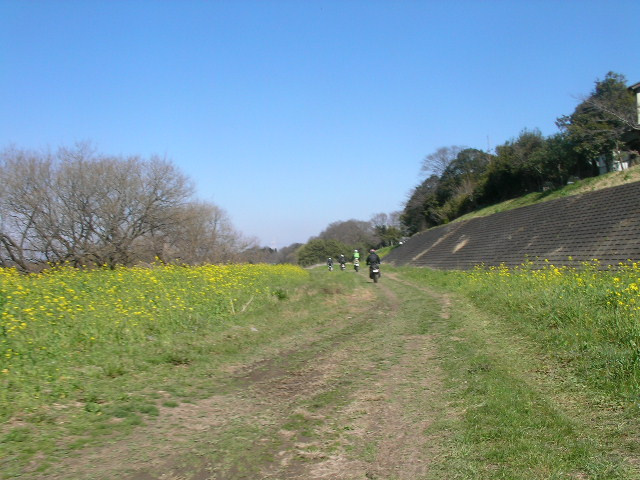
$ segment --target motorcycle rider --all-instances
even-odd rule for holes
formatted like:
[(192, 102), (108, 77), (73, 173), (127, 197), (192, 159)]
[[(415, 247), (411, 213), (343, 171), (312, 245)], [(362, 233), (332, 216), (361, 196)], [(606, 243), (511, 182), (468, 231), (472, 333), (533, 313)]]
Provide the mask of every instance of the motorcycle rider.
[(371, 249), (369, 254), (366, 260), (366, 264), (369, 265), (376, 264), (380, 265), (381, 261), (380, 257), (375, 253), (375, 249)]
[(342, 268), (345, 265), (346, 261), (346, 259), (344, 255), (342, 254), (339, 255), (338, 261)]
[[(381, 261), (380, 257), (376, 254), (374, 249), (371, 249), (369, 254), (366, 260), (366, 263), (369, 267), (369, 274), (370, 278), (377, 282), (380, 276), (379, 267)], [(374, 268), (378, 267), (378, 271), (374, 274)]]
[(353, 258), (355, 262), (357, 259), (359, 262), (360, 255), (359, 251), (356, 249), (355, 249), (353, 254)]
[(329, 269), (332, 269), (333, 265), (333, 260), (330, 256), (327, 261), (327, 266), (328, 264)]

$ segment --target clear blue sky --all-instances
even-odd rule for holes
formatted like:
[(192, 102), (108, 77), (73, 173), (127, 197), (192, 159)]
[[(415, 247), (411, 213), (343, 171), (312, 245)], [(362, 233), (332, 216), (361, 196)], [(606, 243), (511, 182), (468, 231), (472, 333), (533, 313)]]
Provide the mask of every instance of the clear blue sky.
[(90, 140), (101, 154), (165, 156), (196, 182), (198, 197), (225, 208), (235, 227), (247, 237), (257, 237), (262, 245), (285, 246), (294, 242), (305, 242), (335, 220), (368, 220), (372, 214), (400, 210), (409, 192), (418, 182), (422, 158), (442, 146), (461, 145), (486, 150), (517, 136), (522, 129), (539, 128), (545, 136), (556, 132), (555, 118), (572, 112), (578, 102), (609, 70), (625, 75), (630, 84), (639, 81), (640, 0), (387, 1), (239, 0), (220, 1), (0, 0), (0, 149), (10, 145), (38, 151)]

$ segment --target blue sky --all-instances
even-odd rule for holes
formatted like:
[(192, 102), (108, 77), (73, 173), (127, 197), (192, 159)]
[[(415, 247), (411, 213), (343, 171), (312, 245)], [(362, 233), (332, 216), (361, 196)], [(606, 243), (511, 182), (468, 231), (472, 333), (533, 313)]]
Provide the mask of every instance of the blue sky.
[(40, 150), (89, 141), (103, 154), (167, 157), (195, 182), (198, 197), (224, 208), (239, 231), (265, 245), (280, 247), (317, 235), (331, 222), (350, 219), (367, 220), (375, 213), (401, 210), (408, 193), (418, 184), (421, 159), (438, 148), (455, 144), (487, 150), (517, 136), (522, 129), (539, 128), (545, 136), (556, 132), (555, 118), (572, 112), (582, 95), (590, 93), (596, 80), (613, 71), (625, 75), (630, 84), (640, 81), (640, 60), (638, 53), (640, 1), (580, 1), (574, 0), (378, 1), (250, 1), (0, 0), (0, 149), (9, 146)]

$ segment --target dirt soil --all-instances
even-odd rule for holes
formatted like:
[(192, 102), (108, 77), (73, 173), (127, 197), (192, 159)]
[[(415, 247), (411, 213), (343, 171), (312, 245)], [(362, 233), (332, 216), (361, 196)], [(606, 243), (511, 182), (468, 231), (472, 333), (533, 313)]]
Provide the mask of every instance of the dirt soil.
[[(416, 329), (416, 319), (404, 313), (397, 291), (405, 286), (387, 275), (377, 286), (364, 278), (351, 300), (334, 304), (330, 327), (319, 327), (295, 336), (287, 347), (254, 363), (231, 366), (224, 374), (233, 379), (233, 386), (222, 389), (213, 378), (211, 396), (207, 399), (170, 408), (164, 406), (155, 422), (137, 428), (133, 434), (98, 448), (91, 448), (62, 461), (43, 477), (50, 480), (77, 479), (186, 480), (243, 479), (407, 479), (430, 478), (430, 467), (439, 453), (440, 433), (430, 428), (443, 414), (443, 386), (434, 334)], [(449, 299), (424, 292), (430, 299), (420, 314), (447, 317)]]

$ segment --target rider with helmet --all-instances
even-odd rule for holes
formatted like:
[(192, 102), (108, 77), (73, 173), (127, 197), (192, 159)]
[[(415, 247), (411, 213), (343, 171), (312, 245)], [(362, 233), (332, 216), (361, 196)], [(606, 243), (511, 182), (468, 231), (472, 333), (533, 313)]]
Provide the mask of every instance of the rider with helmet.
[(380, 264), (381, 260), (379, 256), (375, 253), (375, 249), (370, 249), (370, 252), (366, 260), (366, 264), (369, 265), (376, 264)]
[(380, 277), (380, 270), (379, 266), (381, 262), (380, 257), (376, 254), (374, 249), (371, 249), (369, 254), (366, 260), (366, 264), (369, 265), (369, 276), (376, 284)]

